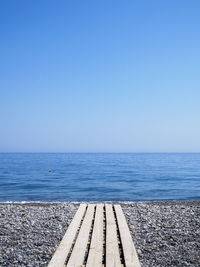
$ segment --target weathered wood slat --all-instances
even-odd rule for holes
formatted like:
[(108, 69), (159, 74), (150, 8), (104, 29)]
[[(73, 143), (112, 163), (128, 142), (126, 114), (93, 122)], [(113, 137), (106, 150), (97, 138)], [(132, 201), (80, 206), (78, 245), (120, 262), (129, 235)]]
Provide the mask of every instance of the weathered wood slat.
[(118, 243), (117, 234), (117, 229), (112, 206), (111, 204), (106, 204), (106, 266), (113, 267), (121, 267), (121, 263), (120, 259)]
[(64, 236), (54, 254), (49, 264), (48, 263), (48, 267), (63, 267), (64, 264), (67, 256), (70, 250), (75, 237), (79, 226), (84, 215), (87, 205), (85, 204), (81, 204), (73, 219), (68, 228)]
[(140, 265), (135, 247), (133, 243), (127, 223), (124, 215), (120, 205), (114, 205), (114, 207), (116, 214), (119, 229), (122, 245), (125, 262), (125, 266), (128, 267), (140, 267)]
[[(88, 254), (87, 261), (84, 266), (89, 267), (102, 267), (104, 232), (104, 204), (88, 204), (90, 205), (81, 204), (56, 251), (53, 256), (48, 266), (48, 267), (79, 267), (83, 266), (84, 257)], [(106, 212), (106, 238), (105, 243), (106, 249), (105, 262), (107, 267), (119, 267), (123, 266), (130, 267), (141, 267), (126, 220), (120, 205), (114, 205), (114, 212), (113, 209), (113, 205), (109, 204), (105, 204)], [(118, 242), (118, 231), (120, 236), (124, 259), (120, 260), (120, 254)], [(94, 218), (94, 223), (89, 251), (87, 251), (87, 247), (93, 218)], [(77, 237), (77, 233), (83, 218), (83, 221)], [(68, 255), (69, 259), (66, 266), (65, 263)], [(75, 241), (74, 246), (71, 253), (73, 241)], [(119, 229), (117, 231), (117, 224)], [(96, 207), (96, 213), (95, 210), (95, 205)]]
[(81, 266), (83, 263), (84, 258), (87, 246), (88, 240), (89, 235), (92, 222), (94, 214), (94, 210), (95, 206), (94, 204), (89, 204), (87, 209), (86, 214), (84, 219), (79, 233), (71, 255), (69, 260), (67, 264), (67, 267), (74, 267)]
[(94, 226), (93, 230), (91, 243), (88, 257), (86, 267), (102, 267), (103, 248), (103, 209), (104, 205), (102, 204), (97, 204), (95, 217)]

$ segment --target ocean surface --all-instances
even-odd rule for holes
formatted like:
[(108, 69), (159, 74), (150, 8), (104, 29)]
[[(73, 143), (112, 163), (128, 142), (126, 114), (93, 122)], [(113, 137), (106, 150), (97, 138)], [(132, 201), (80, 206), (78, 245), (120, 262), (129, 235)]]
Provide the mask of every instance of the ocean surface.
[(152, 201), (160, 200), (164, 201), (169, 200), (200, 200), (200, 153), (95, 153), (0, 153), (0, 201), (40, 201), (44, 202), (49, 201)]

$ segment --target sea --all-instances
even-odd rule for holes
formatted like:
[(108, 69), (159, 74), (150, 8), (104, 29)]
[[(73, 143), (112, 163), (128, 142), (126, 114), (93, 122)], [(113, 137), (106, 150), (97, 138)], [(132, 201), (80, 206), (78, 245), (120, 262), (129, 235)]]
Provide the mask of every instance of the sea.
[(183, 201), (200, 200), (200, 153), (0, 153), (0, 202), (50, 202), (87, 201), (91, 202), (108, 201), (132, 201), (136, 202), (147, 201)]

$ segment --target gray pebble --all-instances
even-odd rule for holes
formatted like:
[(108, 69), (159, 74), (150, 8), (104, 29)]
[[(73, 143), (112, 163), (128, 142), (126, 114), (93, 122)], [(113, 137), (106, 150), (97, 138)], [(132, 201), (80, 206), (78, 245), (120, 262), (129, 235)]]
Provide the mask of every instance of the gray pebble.
[(200, 202), (197, 201), (193, 202), (160, 202), (138, 203), (125, 204), (121, 203), (124, 212), (133, 238), (140, 262), (142, 267), (156, 267), (160, 266), (181, 267), (187, 266), (194, 267), (200, 266)]
[(28, 203), (24, 204), (10, 203), (0, 203), (0, 266), (12, 267), (15, 266), (26, 266), (30, 267), (35, 266), (47, 266), (54, 252), (61, 240), (69, 224), (79, 205), (71, 203)]

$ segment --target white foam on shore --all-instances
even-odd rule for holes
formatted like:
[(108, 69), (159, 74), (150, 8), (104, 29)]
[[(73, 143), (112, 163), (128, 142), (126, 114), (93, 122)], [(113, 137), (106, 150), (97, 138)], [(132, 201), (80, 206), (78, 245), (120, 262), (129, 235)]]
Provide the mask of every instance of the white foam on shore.
[(156, 200), (138, 201), (108, 201), (104, 200), (106, 201), (3, 201), (1, 202), (0, 200), (0, 204), (69, 204), (92, 203), (96, 203), (94, 204), (101, 203), (107, 203), (114, 204), (112, 203), (119, 204), (130, 204), (155, 203), (169, 203), (174, 202), (172, 203), (191, 202), (199, 202), (199, 200)]

